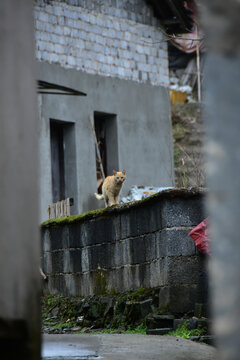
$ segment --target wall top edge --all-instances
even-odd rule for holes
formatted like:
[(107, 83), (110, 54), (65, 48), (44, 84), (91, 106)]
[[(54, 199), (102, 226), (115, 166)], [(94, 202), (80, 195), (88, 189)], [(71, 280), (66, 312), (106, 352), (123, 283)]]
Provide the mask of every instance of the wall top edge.
[(193, 198), (198, 197), (204, 197), (207, 193), (207, 188), (175, 188), (173, 189), (168, 189), (152, 195), (142, 200), (135, 201), (105, 208), (93, 210), (87, 212), (82, 214), (61, 218), (51, 219), (46, 221), (41, 224), (41, 228), (44, 228), (56, 226), (63, 226), (67, 224), (79, 223), (102, 217), (109, 216), (115, 216), (118, 214), (129, 211), (129, 209), (138, 208), (155, 202), (164, 200)]

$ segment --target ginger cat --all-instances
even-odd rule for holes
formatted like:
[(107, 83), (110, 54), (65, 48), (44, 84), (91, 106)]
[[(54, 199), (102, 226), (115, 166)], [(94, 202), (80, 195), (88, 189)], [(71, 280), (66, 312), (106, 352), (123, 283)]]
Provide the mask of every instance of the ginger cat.
[(103, 200), (104, 198), (105, 203), (105, 207), (106, 207), (114, 205), (119, 204), (118, 198), (123, 184), (126, 178), (126, 171), (125, 169), (121, 172), (117, 172), (113, 169), (113, 175), (105, 178), (102, 188), (102, 195), (95, 193), (95, 195), (98, 200)]

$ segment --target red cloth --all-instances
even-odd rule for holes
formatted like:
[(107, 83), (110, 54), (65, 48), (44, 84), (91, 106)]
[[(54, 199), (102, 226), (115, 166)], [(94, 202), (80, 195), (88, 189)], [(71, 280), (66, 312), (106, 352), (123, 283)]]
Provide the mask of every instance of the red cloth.
[(189, 236), (193, 239), (198, 250), (203, 253), (210, 254), (209, 240), (208, 233), (208, 218), (202, 221), (202, 222), (189, 232)]

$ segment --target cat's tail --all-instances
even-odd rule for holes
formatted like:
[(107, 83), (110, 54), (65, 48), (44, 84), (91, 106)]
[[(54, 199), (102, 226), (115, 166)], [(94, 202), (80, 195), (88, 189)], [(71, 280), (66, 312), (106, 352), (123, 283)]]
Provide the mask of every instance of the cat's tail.
[(104, 198), (103, 194), (99, 194), (95, 193), (95, 197), (99, 200), (104, 200)]

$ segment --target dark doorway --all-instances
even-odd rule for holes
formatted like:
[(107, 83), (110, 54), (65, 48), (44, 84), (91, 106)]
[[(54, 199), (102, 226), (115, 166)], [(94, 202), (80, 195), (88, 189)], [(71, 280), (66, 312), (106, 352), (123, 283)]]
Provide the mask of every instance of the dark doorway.
[[(118, 149), (117, 126), (117, 120), (115, 114), (111, 114), (100, 112), (94, 111), (94, 123), (97, 141), (104, 172), (105, 177), (112, 174), (113, 169), (118, 170)], [(103, 176), (100, 165), (100, 160), (96, 154), (96, 168), (97, 184), (98, 192), (101, 193), (101, 189), (103, 181)]]
[(52, 175), (52, 195), (54, 203), (61, 200), (65, 200), (65, 179), (64, 172), (65, 174), (64, 165), (64, 146), (63, 139), (64, 125), (56, 121), (51, 120), (50, 125), (51, 147), (51, 153)]

